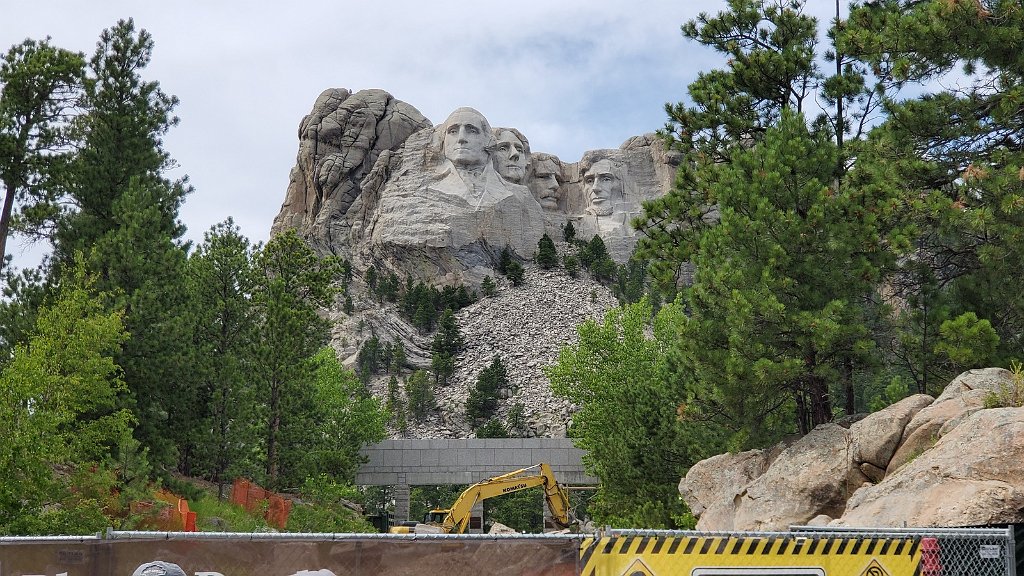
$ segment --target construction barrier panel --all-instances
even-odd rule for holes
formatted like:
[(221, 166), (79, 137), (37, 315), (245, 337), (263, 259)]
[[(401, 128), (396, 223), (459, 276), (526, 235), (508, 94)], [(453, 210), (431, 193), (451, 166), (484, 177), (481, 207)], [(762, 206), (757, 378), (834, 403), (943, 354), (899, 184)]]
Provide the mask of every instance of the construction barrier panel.
[(267, 522), (272, 526), (278, 529), (285, 529), (292, 505), (292, 501), (280, 495), (265, 489), (243, 478), (236, 478), (233, 484), (230, 500), (234, 503), (242, 506), (251, 513), (261, 513)]
[(921, 562), (922, 552), (919, 539), (907, 536), (850, 537), (809, 535), (788, 533), (735, 534), (678, 533), (621, 533), (585, 540), (581, 548), (582, 576), (668, 576), (673, 575), (718, 576), (765, 575), (790, 576), (906, 576), (915, 574)]
[(86, 542), (30, 542), (6, 543), (0, 538), (0, 576), (131, 576), (137, 569), (155, 561), (176, 563), (187, 576), (374, 576), (383, 575), (430, 576), (572, 576), (578, 573), (578, 541), (574, 539), (537, 537), (437, 536), (392, 536), (346, 535), (331, 540), (331, 535), (311, 535), (307, 538), (290, 535), (215, 535), (205, 538), (189, 538), (178, 535), (170, 538), (110, 540)]
[[(268, 534), (109, 532), (104, 538), (0, 538), (0, 576), (130, 576), (153, 561), (174, 562), (189, 576), (665, 576), (1014, 576), (1014, 542), (1012, 530), (938, 530), (930, 531), (796, 531), (773, 533), (709, 533), (666, 531), (606, 531), (595, 536), (567, 535), (456, 535)], [(144, 576), (182, 576), (157, 570)]]

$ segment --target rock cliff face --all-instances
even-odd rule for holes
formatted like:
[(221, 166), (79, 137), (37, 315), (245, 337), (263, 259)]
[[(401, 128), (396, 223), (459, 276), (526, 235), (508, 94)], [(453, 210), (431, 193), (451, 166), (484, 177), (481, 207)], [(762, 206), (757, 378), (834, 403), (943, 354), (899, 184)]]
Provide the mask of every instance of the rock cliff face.
[(793, 525), (809, 524), (866, 527), (949, 527), (1024, 522), (1024, 408), (984, 408), (986, 398), (993, 392), (1012, 385), (1011, 373), (1000, 368), (967, 371), (951, 382), (937, 399), (924, 395), (912, 396), (854, 423), (848, 430), (834, 424), (820, 426), (792, 445), (771, 450), (719, 456), (695, 464), (680, 484), (680, 492), (693, 512), (699, 516), (698, 530), (784, 530)]
[[(514, 128), (491, 127), (484, 115), (471, 108), (458, 108), (437, 127), (410, 105), (381, 90), (352, 91), (338, 88), (323, 91), (299, 126), (299, 149), (282, 207), (273, 224), (272, 233), (294, 228), (318, 253), (340, 255), (352, 264), (354, 278), (350, 288), (353, 312), (332, 311), (334, 346), (347, 364), (354, 365), (360, 346), (374, 335), (382, 341), (403, 343), (410, 369), (430, 367), (430, 335), (421, 334), (400, 315), (396, 305), (378, 302), (365, 282), (371, 266), (379, 278), (391, 273), (438, 287), (463, 285), (478, 292), (485, 276), (499, 281), (498, 293), (458, 312), (456, 319), (466, 341), (450, 384), (435, 391), (439, 408), (425, 422), (412, 425), (408, 437), (465, 437), (473, 434), (463, 417), (463, 404), (479, 373), (496, 354), (502, 357), (513, 387), (498, 409), (501, 418), (517, 403), (523, 404), (530, 436), (563, 436), (573, 408), (553, 396), (541, 367), (553, 363), (560, 347), (575, 338), (575, 328), (587, 318), (599, 318), (616, 303), (607, 289), (586, 277), (570, 278), (562, 268), (545, 272), (530, 264), (544, 233), (557, 243), (559, 256), (567, 253), (562, 230), (570, 221), (582, 240), (601, 235), (613, 259), (624, 264), (637, 241), (628, 220), (640, 213), (642, 201), (663, 196), (672, 184), (677, 160), (653, 134), (632, 137), (618, 148), (587, 151), (577, 162), (565, 162), (554, 155), (532, 150), (527, 136)], [(512, 289), (495, 269), (505, 247), (526, 267), (526, 285)], [(370, 382), (377, 396), (385, 396), (387, 376)]]
[(602, 235), (614, 260), (625, 263), (637, 240), (628, 220), (640, 213), (642, 201), (664, 195), (672, 184), (677, 159), (651, 134), (631, 138), (619, 148), (587, 151), (578, 162), (564, 162), (550, 154), (531, 151), (527, 136), (512, 128), (492, 128), (480, 111), (461, 107), (436, 128), (414, 108), (381, 90), (330, 89), (322, 93), (299, 126), (299, 150), (282, 209), (274, 221), (272, 233), (293, 227), (319, 251), (349, 258), (358, 273), (374, 265), (378, 271), (392, 271), (434, 284), (478, 284), (486, 274), (493, 276), (498, 254), (507, 246), (523, 261), (531, 258), (543, 233), (556, 239), (567, 222), (573, 222), (581, 238)]

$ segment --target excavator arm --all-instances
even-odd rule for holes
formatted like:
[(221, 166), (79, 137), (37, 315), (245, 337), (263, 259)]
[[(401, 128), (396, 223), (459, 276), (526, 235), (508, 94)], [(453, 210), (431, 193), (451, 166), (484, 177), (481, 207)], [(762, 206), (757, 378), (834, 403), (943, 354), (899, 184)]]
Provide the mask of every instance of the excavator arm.
[[(464, 533), (468, 525), (472, 509), (476, 503), (486, 499), (539, 486), (543, 487), (548, 508), (554, 521), (561, 526), (568, 527), (572, 521), (567, 491), (563, 486), (558, 484), (549, 465), (544, 463), (524, 468), (485, 480), (471, 486), (461, 494), (449, 510), (438, 510), (431, 513), (432, 519), (444, 515), (440, 525), (444, 533)], [(535, 474), (526, 474), (534, 470), (540, 470)]]

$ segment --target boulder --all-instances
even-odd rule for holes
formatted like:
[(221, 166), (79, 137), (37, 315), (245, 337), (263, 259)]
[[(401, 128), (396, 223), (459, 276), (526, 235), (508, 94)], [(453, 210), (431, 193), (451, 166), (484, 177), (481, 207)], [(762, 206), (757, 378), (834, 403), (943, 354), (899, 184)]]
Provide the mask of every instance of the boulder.
[(765, 472), (767, 465), (767, 453), (762, 450), (751, 450), (746, 452), (721, 454), (694, 464), (679, 484), (679, 491), (684, 501), (694, 516), (701, 517), (705, 510), (722, 501), (731, 506), (735, 496), (739, 495), (750, 482)]
[[(850, 493), (866, 480), (854, 463), (852, 438), (848, 430), (833, 424), (823, 424), (784, 450), (762, 475), (752, 481), (738, 498), (733, 526), (737, 530), (784, 530), (795, 524), (804, 524), (820, 515), (840, 516)], [(707, 523), (698, 523), (698, 529), (707, 530), (720, 529)]]
[(907, 425), (918, 412), (933, 402), (933, 397), (922, 394), (908, 397), (877, 412), (871, 414), (853, 424), (849, 429), (854, 445), (854, 461), (859, 464), (864, 463), (870, 464), (879, 470), (885, 470), (898, 446)]
[(913, 526), (918, 527), (944, 527), (1012, 523), (1024, 521), (1024, 419), (1024, 408), (998, 408), (978, 411), (966, 417), (963, 422), (938, 439), (935, 445), (888, 476), (878, 484), (861, 488), (848, 501), (845, 513), (833, 523), (840, 526), (887, 527)]
[(992, 392), (997, 392), (1012, 383), (1012, 372), (1002, 368), (985, 368), (970, 370), (963, 372), (947, 385), (940, 396), (936, 399), (936, 403), (962, 396), (966, 393), (978, 390)]
[(886, 467), (886, 475), (890, 474), (931, 447), (949, 428), (975, 412), (984, 408), (985, 402), (989, 395), (1012, 382), (1012, 375), (1009, 371), (999, 368), (986, 368), (966, 371), (949, 383), (935, 401), (918, 412), (906, 426), (899, 446)]

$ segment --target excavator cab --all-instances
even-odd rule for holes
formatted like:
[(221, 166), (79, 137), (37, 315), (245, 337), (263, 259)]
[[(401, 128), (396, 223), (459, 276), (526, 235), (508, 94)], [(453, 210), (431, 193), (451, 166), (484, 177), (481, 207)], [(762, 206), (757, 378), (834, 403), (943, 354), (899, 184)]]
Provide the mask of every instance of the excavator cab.
[(450, 511), (446, 510), (435, 509), (428, 512), (424, 515), (423, 524), (431, 524), (442, 525)]

